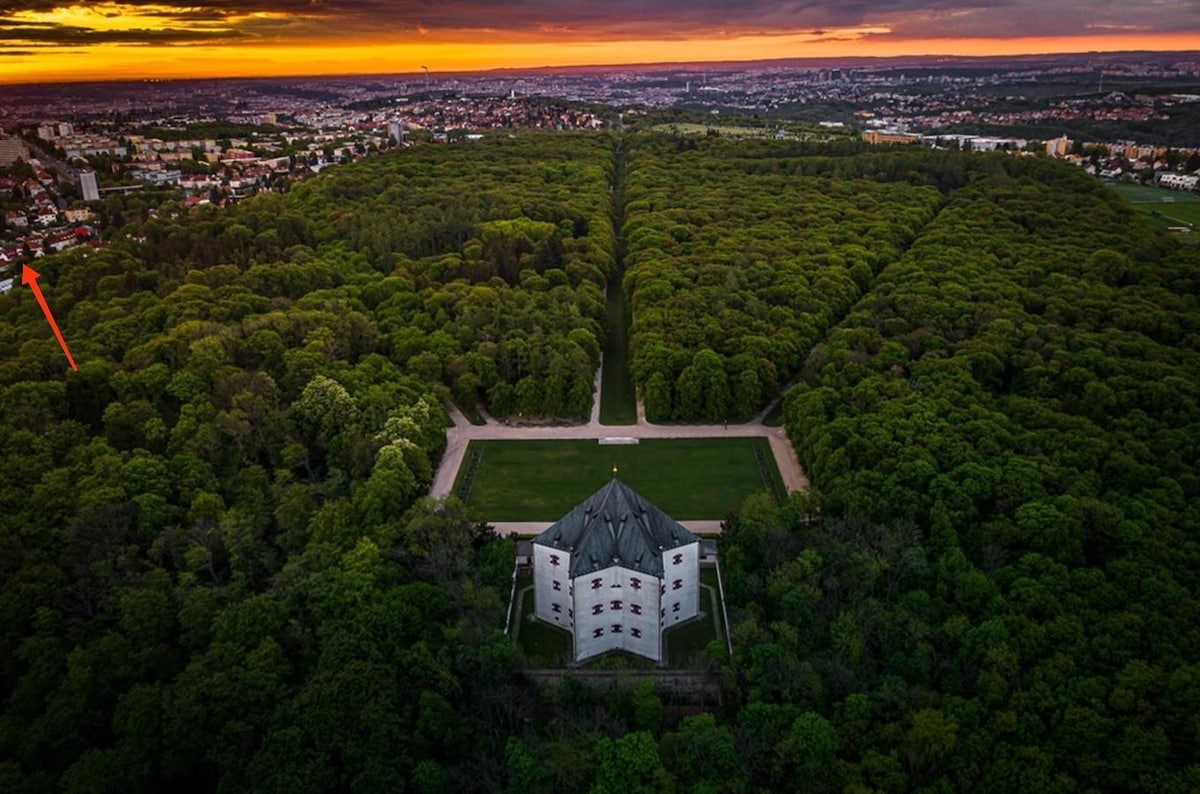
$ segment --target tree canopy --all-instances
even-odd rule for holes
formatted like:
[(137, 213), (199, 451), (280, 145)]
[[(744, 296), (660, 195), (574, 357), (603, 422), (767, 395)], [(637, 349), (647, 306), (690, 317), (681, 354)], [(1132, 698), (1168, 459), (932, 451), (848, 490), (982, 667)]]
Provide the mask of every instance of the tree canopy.
[[(786, 791), (1191, 791), (1200, 788), (1200, 603), (1200, 305), (1200, 250), (1156, 234), (1119, 198), (1071, 166), (1030, 158), (758, 141), (732, 142), (583, 133), (523, 135), (394, 151), (226, 210), (130, 221), (106, 248), (45, 257), (40, 281), (80, 367), (71, 372), (28, 289), (0, 296), (0, 452), (11, 474), (0, 496), (0, 789), (6, 791)], [(604, 329), (604, 289), (615, 268), (613, 217), (624, 217), (633, 374), (652, 418), (722, 420), (750, 415), (789, 382), (783, 420), (815, 487), (780, 504), (754, 497), (729, 518), (719, 548), (734, 656), (711, 646), (705, 658), (722, 691), (720, 707), (701, 707), (645, 683), (601, 696), (572, 677), (538, 688), (518, 673), (523, 662), (502, 630), (515, 552), (456, 501), (424, 499), (445, 444), (446, 402), (486, 402), (494, 413), (586, 414)], [(624, 214), (614, 212), (618, 144), (628, 153)]]

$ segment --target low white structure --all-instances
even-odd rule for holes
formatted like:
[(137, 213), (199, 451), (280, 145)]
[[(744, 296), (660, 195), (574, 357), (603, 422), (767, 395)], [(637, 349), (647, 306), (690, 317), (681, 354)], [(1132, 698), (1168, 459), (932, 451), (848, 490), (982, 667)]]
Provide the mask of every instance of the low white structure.
[(575, 662), (614, 650), (625, 650), (661, 663), (663, 634), (671, 627), (699, 616), (699, 573), (700, 539), (624, 484), (615, 475), (610, 482), (533, 540), (532, 555), (536, 617), (572, 632)]
[(1194, 190), (1200, 182), (1200, 176), (1164, 172), (1157, 175), (1156, 180), (1159, 186), (1166, 188), (1181, 190)]

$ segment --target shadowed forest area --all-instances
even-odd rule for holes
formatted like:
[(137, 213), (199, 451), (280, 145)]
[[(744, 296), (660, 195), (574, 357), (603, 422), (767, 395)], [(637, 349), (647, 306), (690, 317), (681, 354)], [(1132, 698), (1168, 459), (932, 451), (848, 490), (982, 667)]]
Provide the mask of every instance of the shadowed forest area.
[[(27, 288), (0, 297), (0, 454), (11, 472), (0, 499), (0, 786), (5, 792), (412, 791), (711, 792), (808, 791), (1193, 791), (1200, 788), (1200, 548), (1200, 251), (1159, 234), (1119, 197), (1071, 166), (1032, 157), (631, 134), (619, 159), (610, 134), (529, 134), (392, 152), (230, 208), (132, 219), (108, 248), (39, 259), (40, 282), (80, 368), (72, 373)], [(645, 686), (602, 699), (574, 681), (540, 689), (523, 678), (503, 626), (515, 544), (495, 537), (458, 503), (423, 499), (445, 443), (446, 402), (485, 406), (496, 416), (586, 417), (606, 328), (605, 285), (615, 274), (617, 232), (625, 243), (623, 291), (631, 311), (629, 369), (651, 419), (718, 421), (752, 416), (790, 382), (782, 418), (815, 487), (782, 503), (754, 496), (732, 513), (720, 546), (734, 656), (709, 655), (724, 706), (699, 712)], [(623, 224), (614, 231), (611, 184), (623, 185)]]

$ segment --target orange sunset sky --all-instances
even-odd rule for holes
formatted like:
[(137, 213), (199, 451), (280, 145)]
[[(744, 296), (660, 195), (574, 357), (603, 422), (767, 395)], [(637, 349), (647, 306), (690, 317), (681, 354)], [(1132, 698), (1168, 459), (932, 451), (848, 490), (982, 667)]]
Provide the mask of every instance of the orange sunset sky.
[(876, 56), (929, 54), (978, 55), (1129, 50), (1200, 50), (1200, 4), (1191, 0), (963, 0), (549, 0), (197, 0), (58, 3), (53, 0), (4, 0), (0, 5), (0, 82), (313, 74), (416, 72), (426, 64), (433, 72), (540, 66), (809, 57)]

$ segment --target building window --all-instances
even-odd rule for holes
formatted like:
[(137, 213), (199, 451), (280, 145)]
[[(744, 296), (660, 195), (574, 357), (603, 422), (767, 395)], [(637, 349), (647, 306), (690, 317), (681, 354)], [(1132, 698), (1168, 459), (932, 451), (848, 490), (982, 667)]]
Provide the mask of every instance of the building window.
[(552, 603), (551, 608), (553, 612), (557, 613), (561, 613), (562, 609), (560, 604), (556, 603)]
[(630, 633), (634, 638), (641, 638), (641, 632), (640, 628), (636, 627), (632, 627)]
[(561, 591), (561, 582), (560, 582), (556, 580), (554, 581), (553, 582), (553, 590), (556, 591)]
[(595, 604), (592, 608), (592, 614), (595, 615), (601, 614), (604, 610), (603, 604)]
[(632, 603), (630, 609), (633, 614), (638, 615), (642, 615), (642, 606), (636, 603)]
[(683, 584), (681, 579), (673, 580), (672, 589), (677, 590), (682, 589)]
[(568, 609), (568, 616), (572, 618), (573, 618), (573, 609)]
[(603, 636), (605, 630), (601, 627), (593, 629), (593, 637), (596, 638)]
[(681, 609), (681, 603), (677, 602), (673, 604), (672, 608), (672, 612), (679, 612)]
[(610, 609), (615, 611), (623, 609), (623, 600), (612, 600), (610, 603)]
[(591, 589), (600, 589), (602, 586), (602, 578), (593, 578), (591, 584)]
[(617, 634), (618, 633), (622, 633), (623, 629), (622, 624), (611, 624), (611, 633)]
[(631, 578), (630, 583), (631, 587), (635, 590), (641, 590), (642, 584), (639, 578)]
[(558, 555), (551, 554), (549, 557), (550, 563), (554, 566), (560, 565), (560, 559)]
[(672, 564), (677, 565), (681, 565), (683, 562), (683, 556), (681, 553), (673, 554)]

